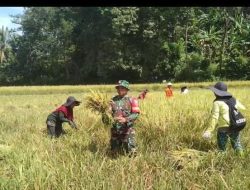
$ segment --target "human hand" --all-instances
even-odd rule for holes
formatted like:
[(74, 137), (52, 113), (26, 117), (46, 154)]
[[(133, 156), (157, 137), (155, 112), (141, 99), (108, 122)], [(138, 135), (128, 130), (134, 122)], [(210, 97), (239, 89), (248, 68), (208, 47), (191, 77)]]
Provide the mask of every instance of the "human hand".
[(111, 114), (113, 109), (115, 106), (115, 102), (112, 100), (109, 101), (108, 110), (107, 108), (108, 113), (110, 113)]
[(109, 104), (112, 108), (115, 104), (116, 103), (112, 100), (111, 101), (110, 99)]
[(211, 137), (212, 136), (210, 131), (205, 131), (203, 135), (201, 136), (206, 139), (210, 139)]
[(114, 119), (116, 120), (120, 123), (126, 123), (127, 122), (126, 118), (122, 117), (123, 116), (119, 116)]
[(77, 128), (76, 124), (72, 121), (69, 121), (69, 125), (73, 128), (77, 129)]

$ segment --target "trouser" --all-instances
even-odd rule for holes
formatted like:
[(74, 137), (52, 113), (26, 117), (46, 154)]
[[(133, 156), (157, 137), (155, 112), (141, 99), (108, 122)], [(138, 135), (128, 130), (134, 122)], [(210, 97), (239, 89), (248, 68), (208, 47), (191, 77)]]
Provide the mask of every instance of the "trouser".
[(243, 149), (240, 140), (240, 136), (239, 132), (231, 131), (229, 127), (219, 127), (217, 133), (217, 141), (218, 147), (220, 151), (225, 151), (227, 143), (228, 139), (229, 136), (231, 144), (233, 148), (233, 149), (237, 151), (241, 151)]
[(126, 153), (133, 152), (131, 151), (135, 152), (136, 148), (135, 134), (135, 130), (131, 127), (130, 127), (125, 126), (118, 129), (116, 127), (112, 127), (111, 130), (111, 140), (110, 138), (111, 151), (125, 150)]
[(45, 122), (47, 123), (47, 130), (48, 134), (51, 138), (54, 137), (58, 137), (63, 134), (64, 130), (63, 132), (62, 125), (60, 124), (56, 124), (53, 122), (49, 121)]

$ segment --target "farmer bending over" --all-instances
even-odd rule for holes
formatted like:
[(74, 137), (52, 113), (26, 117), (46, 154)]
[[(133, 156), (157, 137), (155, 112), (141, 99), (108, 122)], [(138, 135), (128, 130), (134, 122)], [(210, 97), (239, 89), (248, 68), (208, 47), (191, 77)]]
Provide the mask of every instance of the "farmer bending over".
[(181, 94), (187, 94), (189, 91), (187, 87), (188, 86), (183, 86), (185, 87), (181, 87)]
[(77, 127), (73, 120), (73, 109), (75, 106), (79, 106), (81, 102), (75, 99), (75, 98), (71, 96), (69, 97), (68, 97), (66, 102), (54, 111), (47, 117), (47, 122), (46, 120), (48, 135), (52, 137), (58, 137), (63, 133), (62, 124), (63, 122), (67, 122), (73, 128), (77, 129)]
[(230, 138), (231, 144), (234, 149), (238, 153), (243, 156), (242, 144), (241, 146), (240, 140), (240, 136), (239, 131), (235, 131), (230, 128), (229, 125), (230, 125), (229, 106), (225, 103), (225, 99), (230, 101), (234, 104), (237, 109), (245, 109), (245, 107), (229, 93), (227, 91), (227, 85), (222, 82), (217, 82), (214, 86), (209, 88), (213, 91), (216, 98), (213, 103), (211, 122), (211, 124), (207, 129), (203, 135), (203, 137), (207, 139), (211, 138), (211, 132), (215, 130), (216, 125), (218, 127), (217, 134), (217, 141), (218, 147), (220, 151), (225, 151), (226, 149), (226, 145), (228, 140), (228, 136)]

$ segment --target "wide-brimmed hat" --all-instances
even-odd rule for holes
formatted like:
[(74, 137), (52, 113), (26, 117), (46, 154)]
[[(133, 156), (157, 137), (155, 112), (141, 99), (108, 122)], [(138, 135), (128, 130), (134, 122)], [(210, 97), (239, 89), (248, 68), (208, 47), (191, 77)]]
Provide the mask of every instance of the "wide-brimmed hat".
[(129, 90), (129, 82), (125, 80), (119, 80), (117, 86), (116, 84), (115, 88), (122, 87), (127, 88), (125, 89)]
[(221, 82), (217, 82), (214, 86), (208, 88), (213, 91), (216, 95), (221, 97), (232, 96), (228, 91), (227, 93), (227, 85), (225, 83)]
[(77, 107), (78, 106), (79, 106), (81, 102), (81, 101), (76, 100), (75, 97), (71, 96), (70, 95), (67, 99), (67, 100), (63, 105), (67, 107), (71, 105), (75, 102)]
[(167, 86), (172, 86), (172, 84), (173, 83), (169, 82), (168, 81)]

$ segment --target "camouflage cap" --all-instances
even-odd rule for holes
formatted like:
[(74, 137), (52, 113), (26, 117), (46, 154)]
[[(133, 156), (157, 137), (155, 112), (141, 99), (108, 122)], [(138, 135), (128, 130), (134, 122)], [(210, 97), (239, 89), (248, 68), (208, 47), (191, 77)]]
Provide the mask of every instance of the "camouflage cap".
[(129, 90), (129, 82), (125, 80), (119, 80), (118, 83), (119, 84), (115, 86), (116, 88), (119, 87), (123, 87)]

